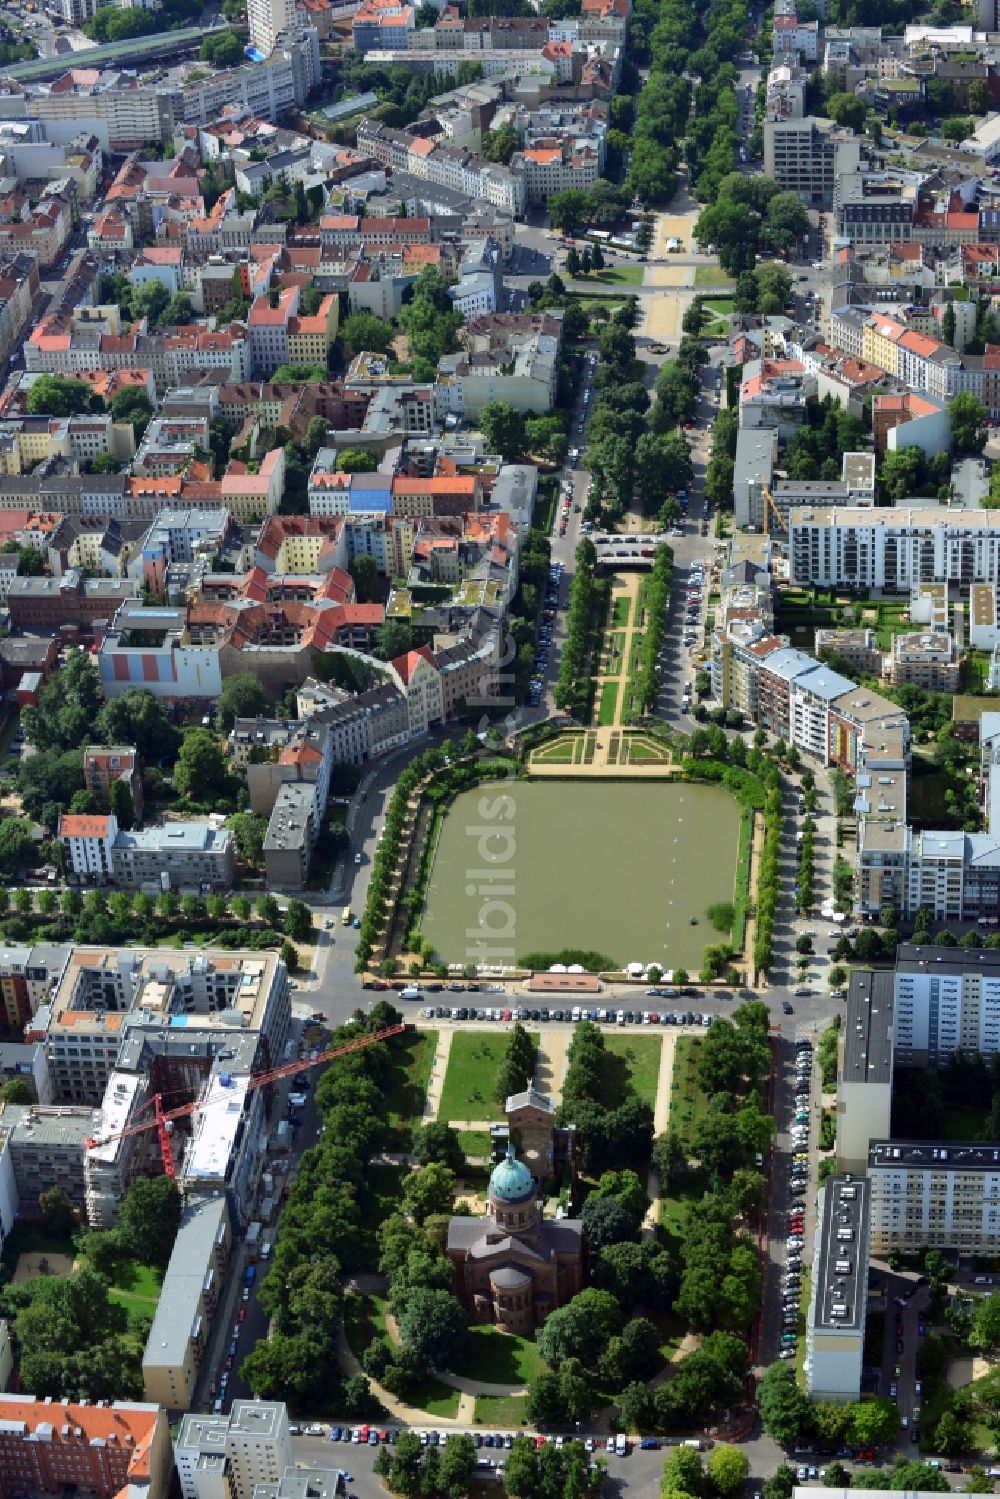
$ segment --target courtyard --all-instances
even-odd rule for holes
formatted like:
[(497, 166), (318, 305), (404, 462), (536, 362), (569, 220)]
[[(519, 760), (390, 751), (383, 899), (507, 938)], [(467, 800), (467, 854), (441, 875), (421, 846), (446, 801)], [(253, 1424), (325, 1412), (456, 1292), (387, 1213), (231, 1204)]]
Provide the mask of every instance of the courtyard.
[(734, 898), (740, 819), (737, 803), (719, 787), (675, 783), (529, 781), (506, 784), (504, 811), (488, 822), (483, 809), (501, 802), (488, 785), (457, 797), (445, 818), (435, 854), (420, 931), (445, 963), (469, 962), (480, 956), (480, 931), (488, 951), (484, 960), (511, 965), (527, 955), (574, 949), (598, 952), (615, 965), (638, 962), (699, 969), (705, 943), (713, 938), (706, 911), (713, 903)]

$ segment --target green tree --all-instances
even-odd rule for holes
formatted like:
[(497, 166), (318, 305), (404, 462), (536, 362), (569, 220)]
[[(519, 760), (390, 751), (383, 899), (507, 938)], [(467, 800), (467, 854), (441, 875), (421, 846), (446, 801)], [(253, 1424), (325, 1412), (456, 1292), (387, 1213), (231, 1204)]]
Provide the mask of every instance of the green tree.
[(52, 374), (41, 374), (34, 379), (27, 397), (26, 406), (29, 414), (59, 417), (85, 413), (91, 409), (92, 391), (88, 383)]
[(957, 455), (981, 453), (986, 441), (988, 416), (987, 410), (971, 391), (960, 391), (948, 404), (948, 413), (952, 430), (952, 450)]
[(506, 400), (495, 400), (482, 407), (478, 420), (478, 425), (484, 437), (488, 450), (501, 455), (509, 462), (518, 462), (526, 454), (525, 414), (517, 410)]
[(174, 754), (178, 741), (178, 736), (171, 722), (165, 705), (148, 690), (130, 687), (118, 696), (106, 701), (97, 714), (93, 732), (98, 743), (111, 746), (134, 746), (143, 759), (156, 760)]
[(612, 1295), (589, 1287), (575, 1296), (565, 1306), (550, 1314), (537, 1337), (538, 1348), (543, 1358), (551, 1367), (556, 1368), (567, 1359), (578, 1359), (586, 1367), (593, 1367), (611, 1337), (620, 1330), (623, 1321), (621, 1311)]
[[(38, 1201), (46, 1225), (52, 1233), (60, 1237), (67, 1237), (75, 1230), (79, 1223), (79, 1215), (68, 1195), (60, 1187), (53, 1187), (40, 1194)], [(32, 1101), (29, 1095), (27, 1102)]]
[(347, 316), (340, 325), (339, 334), (341, 340), (353, 354), (368, 352), (385, 355), (390, 349), (398, 332), (392, 324), (368, 312), (358, 311)]
[(435, 1163), (445, 1166), (457, 1175), (465, 1168), (465, 1156), (455, 1131), (443, 1121), (434, 1121), (423, 1126), (416, 1135), (413, 1144), (413, 1156), (421, 1166)]
[(763, 1377), (758, 1388), (758, 1407), (763, 1428), (776, 1442), (790, 1446), (808, 1428), (811, 1418), (811, 1405), (805, 1393), (800, 1390), (793, 1376), (783, 1364), (772, 1364)]
[(826, 114), (839, 125), (851, 129), (859, 135), (864, 129), (867, 107), (862, 99), (855, 94), (839, 92), (831, 95), (826, 101)]
[(229, 781), (229, 772), (221, 742), (214, 733), (203, 727), (195, 727), (186, 731), (179, 751), (174, 773), (174, 786), (182, 797), (199, 800), (226, 791)]
[(125, 1194), (119, 1206), (118, 1231), (131, 1252), (147, 1263), (165, 1265), (169, 1259), (180, 1221), (182, 1206), (181, 1198), (175, 1182), (164, 1174), (150, 1178), (139, 1178)]
[(851, 1407), (851, 1440), (854, 1445), (877, 1447), (885, 1446), (895, 1441), (898, 1435), (900, 1415), (897, 1405), (886, 1397), (876, 1397), (870, 1400), (857, 1403)]
[(456, 1183), (455, 1173), (447, 1167), (437, 1162), (433, 1162), (406, 1176), (403, 1186), (403, 1202), (417, 1223), (423, 1223), (429, 1215), (451, 1212)]
[(300, 899), (293, 897), (288, 901), (285, 911), (283, 923), (285, 934), (294, 941), (305, 941), (313, 932), (313, 921), (312, 914), (308, 906)]
[(255, 718), (265, 715), (269, 705), (267, 694), (259, 678), (251, 673), (241, 673), (226, 678), (223, 682), (217, 701), (215, 718), (216, 726), (220, 733), (228, 733), (237, 718)]
[(370, 603), (377, 599), (378, 591), (378, 568), (374, 558), (365, 553), (360, 553), (349, 563), (349, 571), (354, 583), (356, 596), (358, 603)]
[(465, 1314), (458, 1300), (449, 1291), (417, 1289), (410, 1294), (398, 1320), (399, 1334), (403, 1347), (417, 1354), (433, 1367), (444, 1369), (461, 1366), (468, 1342), (468, 1329)]
[(35, 1101), (33, 1089), (21, 1078), (12, 1078), (0, 1088), (0, 1102), (7, 1104), (30, 1104)]
[(678, 1446), (670, 1449), (662, 1467), (660, 1489), (664, 1496), (682, 1493), (694, 1496), (704, 1495), (706, 1491), (706, 1482), (702, 1456), (695, 1448)]
[(956, 336), (956, 315), (953, 302), (949, 301), (945, 305), (939, 324), (940, 336), (945, 343), (954, 348)]
[(31, 824), (25, 819), (12, 816), (7, 816), (0, 819), (0, 873), (9, 878), (26, 862), (33, 848), (33, 840)]
[(723, 1495), (735, 1493), (747, 1479), (750, 1469), (750, 1462), (745, 1453), (738, 1447), (726, 1444), (718, 1444), (712, 1448), (707, 1461), (708, 1476), (717, 1491)]

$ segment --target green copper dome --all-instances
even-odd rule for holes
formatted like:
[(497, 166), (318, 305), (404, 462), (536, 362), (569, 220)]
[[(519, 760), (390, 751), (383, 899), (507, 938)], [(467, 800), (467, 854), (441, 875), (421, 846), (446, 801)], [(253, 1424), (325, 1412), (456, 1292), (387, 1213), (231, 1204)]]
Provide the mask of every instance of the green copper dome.
[(514, 1144), (510, 1143), (508, 1147), (506, 1156), (494, 1169), (490, 1179), (489, 1190), (490, 1196), (506, 1202), (517, 1202), (534, 1195), (534, 1183), (531, 1173), (523, 1163), (517, 1160)]

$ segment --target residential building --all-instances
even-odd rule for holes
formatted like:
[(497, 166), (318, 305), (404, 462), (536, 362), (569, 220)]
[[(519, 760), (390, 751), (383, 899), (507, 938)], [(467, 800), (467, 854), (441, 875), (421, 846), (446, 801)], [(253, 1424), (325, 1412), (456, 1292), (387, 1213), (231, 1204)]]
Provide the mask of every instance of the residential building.
[(912, 685), (931, 691), (944, 692), (953, 695), (959, 690), (961, 675), (961, 654), (955, 639), (949, 632), (896, 633), (892, 638), (891, 650), (886, 661), (886, 678), (892, 686)]
[[(935, 1068), (944, 1064), (955, 1051), (990, 1053), (1000, 1051), (1000, 964), (996, 953), (986, 948), (950, 951), (906, 942), (898, 948), (894, 982), (895, 1006), (895, 1053), (900, 1065)], [(887, 1129), (872, 1132), (880, 1136), (889, 1134)]]
[(814, 1270), (806, 1326), (806, 1368), (808, 1393), (812, 1399), (854, 1402), (860, 1398), (866, 1321), (869, 1256), (869, 1186), (864, 1177), (832, 1176), (820, 1186)]
[(992, 1255), (1000, 1233), (1000, 1146), (994, 1144), (871, 1139), (866, 1167), (870, 1186), (871, 1254), (881, 1258), (890, 1254), (917, 1255), (930, 1248), (948, 1250), (966, 1258)]
[(141, 1365), (146, 1399), (173, 1412), (190, 1410), (198, 1376), (225, 1289), (233, 1244), (232, 1224), (225, 1194), (190, 1201), (185, 1208), (164, 1277)]
[(255, 1499), (256, 1485), (279, 1482), (294, 1460), (285, 1404), (251, 1400), (235, 1400), (228, 1415), (211, 1416), (190, 1414), (183, 1417), (174, 1441), (174, 1456), (183, 1499), (218, 1499), (222, 1494), (234, 1499)]
[(85, 1209), (84, 1174), (88, 1140), (94, 1128), (93, 1112), (83, 1106), (26, 1105), (5, 1104), (0, 1112), (0, 1137), (11, 1162), (20, 1216), (37, 1218), (42, 1216), (40, 1200), (44, 1193), (54, 1188), (60, 1188), (82, 1213)]
[(180, 821), (138, 830), (118, 830), (111, 846), (111, 881), (125, 888), (181, 889), (188, 887), (196, 891), (232, 889), (235, 869), (235, 845), (232, 832), (214, 823)]
[(250, 0), (248, 7), (248, 21), (250, 44), (264, 59), (270, 56), (280, 36), (295, 29), (295, 9), (294, 0)]
[(119, 782), (124, 784), (131, 800), (134, 817), (141, 820), (143, 805), (142, 779), (138, 753), (134, 746), (90, 746), (84, 750), (83, 765), (85, 784), (103, 806), (110, 809), (112, 785)]
[(853, 586), (888, 592), (909, 591), (913, 584), (927, 580), (967, 587), (975, 583), (994, 583), (1000, 576), (1000, 513), (988, 510), (952, 510), (904, 506), (874, 510), (846, 507), (793, 508), (789, 520), (788, 549), (790, 582), (801, 586), (838, 587)]
[(166, 1499), (170, 1492), (173, 1469), (167, 1413), (157, 1405), (132, 1402), (74, 1402), (37, 1398), (22, 1394), (0, 1393), (0, 1471), (5, 1499), (24, 1499), (31, 1494), (86, 1493), (96, 1499), (122, 1499), (123, 1494), (148, 1499)]
[(870, 628), (863, 628), (846, 630), (817, 628), (814, 635), (814, 653), (821, 661), (828, 655), (834, 655), (860, 676), (882, 676), (883, 656), (876, 632)]
[(866, 1167), (870, 1139), (889, 1135), (894, 1054), (894, 975), (884, 970), (852, 969), (839, 1045), (837, 1099), (836, 1159), (838, 1172), (863, 1173)]
[(87, 883), (106, 884), (112, 879), (112, 863), (111, 850), (118, 831), (116, 818), (113, 813), (103, 814), (81, 814), (61, 813), (59, 819), (58, 834), (69, 870), (76, 879)]
[(832, 207), (836, 182), (844, 174), (858, 171), (860, 164), (860, 142), (853, 132), (840, 129), (828, 120), (809, 116), (799, 119), (764, 120), (764, 173), (778, 183), (781, 190), (796, 192), (808, 205), (819, 208)]

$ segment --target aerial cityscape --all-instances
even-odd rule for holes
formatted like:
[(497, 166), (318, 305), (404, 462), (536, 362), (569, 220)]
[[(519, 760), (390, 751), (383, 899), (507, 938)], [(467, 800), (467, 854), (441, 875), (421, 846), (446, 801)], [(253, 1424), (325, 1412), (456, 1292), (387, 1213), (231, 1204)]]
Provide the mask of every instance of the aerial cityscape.
[(990, 1494), (1000, 1479), (1000, 10), (990, 0), (0, 0), (0, 1499), (803, 1499), (819, 1490)]

